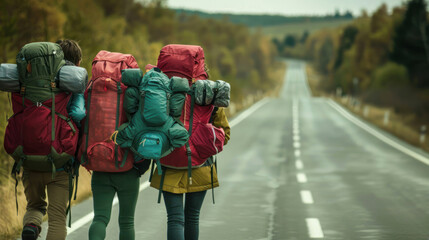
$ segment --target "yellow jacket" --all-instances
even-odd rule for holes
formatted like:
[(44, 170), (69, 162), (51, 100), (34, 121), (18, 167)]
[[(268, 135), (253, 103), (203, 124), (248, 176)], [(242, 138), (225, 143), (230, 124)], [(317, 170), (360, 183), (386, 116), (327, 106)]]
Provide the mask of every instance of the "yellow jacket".
[[(211, 176), (212, 166), (203, 166), (198, 168), (192, 169), (192, 184), (190, 185), (188, 181), (188, 174), (187, 169), (174, 169), (168, 168), (165, 170), (165, 174), (163, 186), (163, 191), (180, 194), (179, 193), (197, 192), (207, 190), (212, 188), (212, 181)], [(213, 124), (214, 126), (223, 128), (225, 135), (225, 146), (230, 138), (230, 127), (225, 113), (223, 108), (219, 108), (216, 113), (213, 120)], [(157, 189), (159, 189), (161, 179), (161, 175), (156, 174), (158, 173), (156, 169), (152, 177), (151, 186)], [(216, 169), (213, 164), (213, 187), (218, 187), (219, 185)]]

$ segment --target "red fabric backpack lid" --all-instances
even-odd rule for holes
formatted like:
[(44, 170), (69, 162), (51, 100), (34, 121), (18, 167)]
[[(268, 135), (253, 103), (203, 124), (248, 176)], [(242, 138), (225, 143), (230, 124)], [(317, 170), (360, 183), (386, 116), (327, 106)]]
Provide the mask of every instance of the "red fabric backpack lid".
[[(126, 54), (102, 50), (94, 57), (92, 64), (92, 78), (94, 79), (103, 76), (109, 77), (117, 80), (121, 79), (121, 70), (129, 68), (138, 68), (138, 64), (134, 57), (130, 54)], [(102, 64), (96, 64), (100, 62), (103, 62)], [(117, 64), (121, 62), (121, 65)], [(104, 63), (104, 62), (108, 62), (109, 63)]]
[(187, 45), (171, 44), (163, 47), (158, 58), (157, 66), (165, 73), (169, 73), (174, 72), (182, 74), (186, 76), (190, 79), (195, 78), (196, 80), (208, 78), (207, 74), (204, 69), (205, 62), (204, 57), (204, 52), (202, 47), (194, 45)]

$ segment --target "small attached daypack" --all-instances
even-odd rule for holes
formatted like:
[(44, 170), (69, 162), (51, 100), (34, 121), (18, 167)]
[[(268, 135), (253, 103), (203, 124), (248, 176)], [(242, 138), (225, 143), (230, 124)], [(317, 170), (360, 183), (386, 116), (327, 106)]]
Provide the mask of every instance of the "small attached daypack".
[(138, 64), (132, 55), (105, 51), (100, 51), (93, 60), (92, 67), (92, 77), (85, 92), (87, 111), (86, 119), (83, 120), (83, 127), (84, 131), (81, 138), (81, 142), (78, 157), (82, 165), (89, 170), (104, 172), (124, 172), (130, 170), (133, 166), (134, 159), (132, 154), (127, 150), (121, 148), (109, 139), (113, 131), (117, 131), (119, 127), (127, 121), (127, 118), (123, 106), (124, 97), (127, 86), (122, 83), (121, 70), (131, 68), (138, 68)]
[(137, 162), (143, 160), (154, 160), (159, 166), (158, 170), (161, 172), (159, 160), (168, 154), (175, 148), (183, 146), (187, 141), (189, 136), (187, 130), (178, 122), (173, 118), (180, 116), (185, 98), (185, 94), (190, 90), (186, 79), (180, 78), (176, 78), (171, 80), (156, 67), (144, 75), (140, 69), (132, 69), (124, 70), (122, 76), (124, 84), (128, 86), (124, 102), (125, 110), (132, 118), (130, 123), (121, 127), (114, 139), (121, 147), (129, 147), (133, 152)]
[(9, 120), (5, 135), (4, 145), (6, 152), (12, 156), (15, 161), (14, 172), (18, 172), (21, 166), (30, 170), (45, 172), (51, 172), (55, 175), (56, 169), (61, 168), (70, 161), (76, 150), (78, 134), (76, 126), (72, 121), (68, 115), (66, 107), (70, 99), (71, 95), (58, 89), (55, 81), (55, 77), (60, 69), (65, 63), (63, 53), (61, 48), (58, 44), (46, 42), (38, 42), (25, 45), (20, 51), (16, 58), (19, 75), (20, 93), (12, 93), (12, 105), (14, 114)]

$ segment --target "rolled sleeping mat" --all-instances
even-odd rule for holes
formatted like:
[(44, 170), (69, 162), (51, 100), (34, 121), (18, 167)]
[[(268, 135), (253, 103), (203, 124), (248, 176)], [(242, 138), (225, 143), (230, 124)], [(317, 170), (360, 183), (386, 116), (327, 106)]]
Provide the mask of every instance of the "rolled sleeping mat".
[(138, 87), (141, 85), (143, 76), (144, 75), (141, 69), (137, 68), (133, 68), (129, 69), (126, 69), (122, 70), (122, 83), (123, 83), (127, 86)]
[(68, 65), (64, 65), (66, 66), (61, 67), (56, 79), (59, 79), (58, 84), (60, 86), (58, 86), (61, 90), (73, 93), (84, 93), (86, 89), (86, 87), (88, 83), (88, 75), (86, 69), (82, 67)]
[(0, 64), (0, 89), (1, 91), (12, 92), (17, 92), (20, 90), (19, 85), (19, 75), (17, 69), (17, 65), (15, 64), (10, 64), (4, 63), (6, 64)]
[[(61, 90), (73, 93), (84, 93), (87, 85), (88, 79), (88, 75), (86, 69), (81, 67), (65, 65), (60, 70), (56, 78), (58, 82), (58, 86)], [(0, 90), (10, 92), (20, 92), (19, 76), (16, 64), (0, 64)]]
[(173, 76), (170, 80), (170, 88), (172, 92), (188, 92), (190, 89), (188, 80), (185, 78), (184, 78)]
[(199, 80), (195, 82), (195, 103), (198, 105), (203, 105), (203, 106), (212, 104), (218, 107), (228, 107), (230, 102), (230, 84), (224, 81), (220, 80), (215, 81), (207, 80)]

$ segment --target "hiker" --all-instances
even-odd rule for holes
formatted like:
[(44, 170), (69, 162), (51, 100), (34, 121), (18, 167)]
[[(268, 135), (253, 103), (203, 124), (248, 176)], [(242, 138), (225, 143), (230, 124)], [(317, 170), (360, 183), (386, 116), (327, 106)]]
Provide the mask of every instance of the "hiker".
[(121, 71), (130, 68), (138, 68), (138, 64), (132, 55), (112, 52), (102, 50), (95, 57), (92, 64), (92, 78), (89, 83), (85, 95), (87, 103), (87, 116), (83, 123), (83, 132), (78, 157), (83, 167), (92, 171), (91, 187), (93, 198), (94, 217), (89, 229), (88, 235), (90, 240), (106, 239), (106, 228), (110, 220), (113, 200), (116, 193), (119, 201), (119, 225), (120, 231), (119, 240), (135, 240), (134, 221), (134, 215), (139, 192), (140, 171), (133, 166), (134, 161), (132, 153), (117, 146), (109, 138), (114, 131), (118, 130), (118, 127), (128, 121), (127, 117), (123, 110), (123, 103), (126, 87), (122, 82)]
[[(198, 131), (205, 127), (209, 127), (209, 132), (222, 132), (224, 139), (221, 144), (226, 144), (230, 137), (230, 127), (223, 108), (216, 108), (211, 104), (205, 106), (201, 106), (192, 104), (192, 97), (187, 94), (182, 116), (179, 118), (190, 133), (190, 141), (183, 147), (177, 148), (169, 155), (161, 159), (162, 171), (162, 175), (156, 174), (158, 169), (155, 170), (151, 180), (151, 186), (162, 191), (168, 218), (167, 240), (193, 240), (198, 239), (199, 233), (199, 220), (200, 210), (207, 190), (212, 189), (219, 186), (214, 159), (211, 155), (215, 155), (217, 151), (204, 156), (202, 147), (197, 146), (197, 140), (192, 137), (204, 131)], [(167, 45), (162, 49), (158, 59), (157, 67), (159, 68), (170, 78), (174, 76), (179, 77), (186, 78), (190, 86), (198, 81), (208, 79), (209, 75), (204, 60), (204, 53), (202, 48), (198, 46), (184, 45)], [(208, 123), (211, 115), (214, 127)], [(217, 145), (219, 140), (215, 138), (217, 147), (222, 147)], [(185, 194), (185, 203), (182, 202)], [(210, 143), (213, 147), (213, 139)], [(192, 162), (192, 166), (188, 165)]]
[[(66, 163), (60, 166), (54, 165), (56, 150), (52, 144), (52, 152), (47, 157), (53, 159), (51, 172), (34, 170), (29, 161), (32, 156), (22, 154), (24, 170), (22, 178), (27, 202), (26, 212), (23, 219), (22, 240), (36, 240), (41, 232), (42, 218), (47, 212), (48, 216), (48, 225), (47, 240), (57, 240), (66, 239), (67, 232), (66, 227), (67, 204), (70, 203), (73, 188), (71, 184), (73, 160), (77, 143), (76, 124), (85, 117), (85, 108), (82, 94), (73, 94), (72, 98), (68, 92), (54, 92), (56, 87), (54, 79), (50, 79), (53, 93), (55, 104), (49, 107), (47, 102), (34, 102), (28, 100), (37, 98), (37, 94), (43, 95), (46, 90), (42, 89), (38, 93), (27, 90), (12, 94), (13, 101), (23, 98), (15, 107), (23, 107), (21, 114), (25, 114), (25, 108), (31, 109), (33, 107), (42, 113), (47, 113), (49, 117), (57, 115), (56, 127), (53, 123), (52, 137), (57, 141), (62, 141), (67, 148), (59, 155), (59, 160)], [(32, 75), (33, 69), (37, 68), (37, 74), (44, 74), (40, 69), (54, 69), (63, 64), (63, 57), (68, 65), (79, 66), (82, 58), (82, 53), (81, 49), (76, 41), (66, 39), (59, 41), (59, 45), (51, 43), (34, 43), (18, 55), (17, 59), (23, 55), (22, 60), (27, 61), (26, 66), (27, 73), (33, 81), (41, 81), (42, 77)], [(22, 121), (22, 125), (40, 124), (39, 128), (29, 128), (36, 134), (41, 132), (37, 130), (50, 129), (51, 121), (45, 122), (33, 115), (32, 123)], [(26, 53), (31, 52), (36, 55), (46, 49), (53, 49), (53, 51), (48, 50), (41, 55), (32, 57), (46, 59), (45, 64), (54, 64), (49, 66), (38, 65), (30, 57), (28, 61), (24, 58)], [(15, 118), (9, 123), (5, 139), (5, 143), (11, 144), (10, 137), (17, 137), (11, 136), (14, 126), (14, 121), (19, 124), (19, 118)], [(37, 136), (38, 140), (34, 140), (31, 144), (38, 148), (36, 141), (41, 142), (45, 136)], [(75, 123), (73, 124), (67, 117), (67, 113)], [(52, 51), (55, 56), (53, 61), (49, 61), (52, 56)], [(51, 131), (47, 137), (51, 141)], [(46, 192), (50, 202), (46, 201)], [(38, 113), (41, 118), (46, 117)], [(12, 155), (18, 152), (16, 149)], [(18, 131), (23, 128), (19, 126)]]

